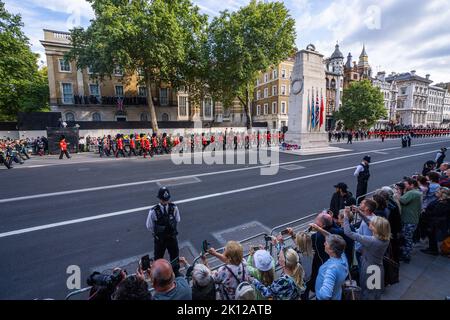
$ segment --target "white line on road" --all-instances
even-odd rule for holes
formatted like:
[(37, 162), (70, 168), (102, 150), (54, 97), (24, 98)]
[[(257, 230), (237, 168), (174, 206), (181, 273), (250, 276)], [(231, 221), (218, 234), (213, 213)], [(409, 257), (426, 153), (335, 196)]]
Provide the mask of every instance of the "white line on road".
[[(299, 163), (326, 160), (336, 158), (348, 157), (363, 154), (368, 154), (382, 151), (386, 151), (398, 149), (402, 147), (392, 147), (388, 148), (375, 150), (371, 150), (348, 154), (344, 154), (331, 156), (327, 156), (316, 158), (277, 163), (268, 165), (262, 165), (242, 168), (218, 171), (196, 174), (163, 178), (148, 180), (127, 183), (110, 185), (70, 190), (48, 193), (39, 194), (16, 197), (0, 199), (0, 204), (4, 203), (27, 200), (41, 198), (88, 192), (104, 190), (127, 187), (147, 184), (156, 183), (163, 180), (172, 179), (177, 179), (201, 177), (238, 172), (242, 171), (253, 170), (273, 166), (279, 166)], [(434, 142), (414, 145), (412, 146), (415, 147), (440, 143), (445, 141)]]
[[(27, 233), (69, 225), (90, 221), (102, 219), (117, 216), (149, 210), (152, 206), (145, 206), (136, 208), (103, 214), (99, 215), (76, 219), (69, 220), (38, 226), (0, 233), (0, 238), (23, 234)], [(220, 192), (176, 201), (177, 204), (187, 203), (201, 200), (223, 196), (231, 194), (254, 190), (287, 183), (335, 173), (353, 169), (356, 167), (352, 166), (351, 167), (347, 167), (319, 173), (272, 182), (263, 184)], [(420, 153), (373, 162), (372, 165), (375, 165), (409, 158), (432, 153), (436, 151), (429, 151)]]

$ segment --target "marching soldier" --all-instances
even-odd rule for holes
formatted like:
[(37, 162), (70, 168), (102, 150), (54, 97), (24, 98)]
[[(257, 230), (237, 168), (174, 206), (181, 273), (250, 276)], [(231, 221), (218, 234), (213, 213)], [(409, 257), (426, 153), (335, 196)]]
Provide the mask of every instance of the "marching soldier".
[(134, 156), (137, 156), (136, 151), (136, 142), (134, 136), (134, 134), (131, 134), (130, 136), (130, 140), (129, 145), (130, 143), (128, 155), (130, 157), (133, 152)]
[[(179, 250), (177, 238), (178, 233), (177, 230), (177, 225), (180, 221), (180, 216), (178, 208), (175, 204), (170, 202), (171, 197), (169, 191), (166, 187), (160, 188), (157, 196), (161, 202), (150, 209), (146, 222), (147, 229), (153, 233), (154, 241), (154, 260), (164, 258), (165, 251), (168, 250), (170, 258), (170, 261), (175, 261), (179, 255)], [(174, 266), (174, 271), (179, 268), (178, 261)]]
[(63, 159), (63, 157), (65, 154), (68, 159), (72, 158), (71, 157), (67, 149), (67, 143), (63, 134), (59, 143), (60, 149), (60, 154), (59, 159)]
[(117, 138), (117, 145), (116, 158), (118, 158), (119, 152), (123, 157), (127, 157), (126, 156), (124, 152), (123, 137), (122, 135), (118, 135)]

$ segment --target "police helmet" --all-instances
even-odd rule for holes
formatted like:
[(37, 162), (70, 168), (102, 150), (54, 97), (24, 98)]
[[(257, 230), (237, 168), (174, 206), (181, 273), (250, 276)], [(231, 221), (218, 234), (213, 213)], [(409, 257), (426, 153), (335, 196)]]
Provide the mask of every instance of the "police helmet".
[(158, 193), (157, 197), (161, 200), (165, 201), (169, 201), (170, 199), (170, 193), (167, 187), (161, 187), (158, 192)]

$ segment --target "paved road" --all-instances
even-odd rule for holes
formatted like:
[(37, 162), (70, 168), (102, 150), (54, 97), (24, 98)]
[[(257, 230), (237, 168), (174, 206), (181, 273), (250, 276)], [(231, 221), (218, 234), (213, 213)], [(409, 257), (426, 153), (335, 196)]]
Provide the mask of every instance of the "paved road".
[(41, 159), (30, 161), (27, 168), (0, 171), (1, 182), (0, 189), (0, 274), (0, 299), (63, 298), (67, 293), (66, 282), (68, 265), (80, 265), (83, 282), (93, 269), (152, 251), (153, 247), (151, 236), (144, 226), (149, 206), (156, 202), (155, 196), (160, 184), (177, 184), (170, 187), (174, 201), (179, 203), (182, 220), (179, 227), (181, 242), (190, 243), (197, 251), (202, 239), (209, 239), (216, 248), (224, 244), (225, 230), (249, 223), (265, 229), (296, 219), (327, 207), (336, 183), (342, 181), (347, 183), (352, 191), (356, 190), (356, 181), (352, 175), (355, 167), (366, 153), (372, 156), (370, 190), (392, 183), (404, 176), (421, 170), (422, 164), (435, 156), (440, 146), (450, 146), (450, 138), (431, 138), (413, 141), (413, 147), (406, 149), (399, 148), (399, 141), (375, 141), (356, 143), (351, 146), (337, 145), (353, 150), (350, 152), (311, 156), (302, 156), (280, 153), (280, 168), (276, 175), (260, 176), (260, 168), (255, 165), (175, 165), (166, 157), (155, 159), (100, 160), (91, 156), (77, 155), (71, 160)]

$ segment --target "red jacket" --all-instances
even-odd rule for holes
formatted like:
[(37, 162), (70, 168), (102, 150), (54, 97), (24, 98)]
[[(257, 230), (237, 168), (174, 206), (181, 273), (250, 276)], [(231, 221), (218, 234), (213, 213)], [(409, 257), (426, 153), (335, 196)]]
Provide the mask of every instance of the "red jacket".
[(135, 140), (134, 139), (130, 139), (130, 148), (134, 149), (135, 147)]
[(119, 150), (123, 150), (123, 141), (120, 137), (117, 142), (117, 146)]
[(65, 140), (66, 139), (62, 139), (59, 143), (61, 151), (67, 151), (67, 144)]

